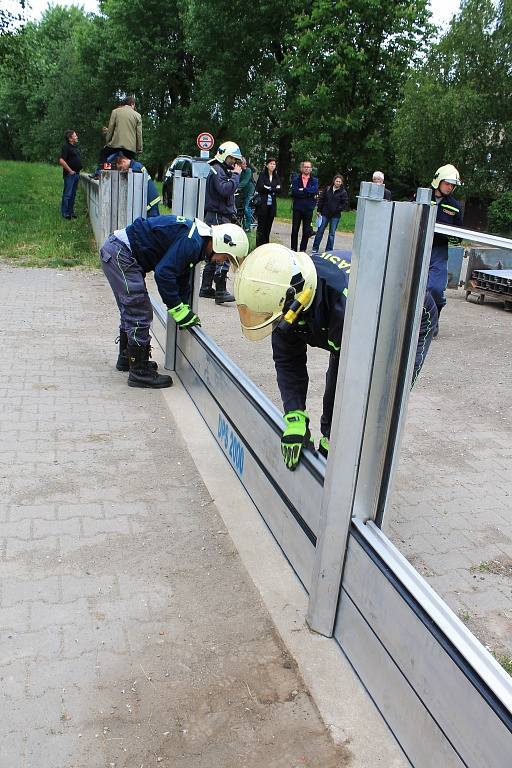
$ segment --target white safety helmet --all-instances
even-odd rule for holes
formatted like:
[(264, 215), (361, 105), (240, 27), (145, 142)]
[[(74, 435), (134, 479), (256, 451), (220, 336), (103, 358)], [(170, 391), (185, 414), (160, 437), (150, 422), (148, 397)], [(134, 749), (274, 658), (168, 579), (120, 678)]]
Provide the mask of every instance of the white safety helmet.
[(221, 144), (218, 148), (217, 152), (214, 159), (220, 162), (225, 162), (226, 158), (230, 156), (240, 161), (242, 160), (242, 154), (240, 149), (238, 145), (231, 141), (226, 141)]
[(216, 253), (226, 254), (230, 261), (232, 267), (236, 270), (241, 264), (247, 255), (249, 248), (249, 244), (247, 236), (243, 229), (237, 225), (229, 223), (217, 225), (209, 225), (195, 217), (194, 224), (199, 234), (204, 237), (212, 237), (212, 250)]
[(451, 164), (446, 164), (437, 170), (432, 181), (431, 185), (434, 189), (438, 189), (439, 185), (442, 181), (445, 181), (456, 186), (461, 186), (462, 184), (458, 170)]
[(296, 300), (298, 306), (294, 317), (302, 310), (308, 309), (314, 298), (317, 282), (317, 273), (311, 257), (305, 253), (297, 253), (280, 244), (268, 243), (257, 248), (249, 254), (236, 274), (234, 282), (234, 293), (243, 333), (249, 340), (256, 341), (262, 339), (270, 334), (274, 326)]
[(249, 244), (247, 236), (243, 229), (239, 226), (231, 223), (212, 225), (211, 229), (212, 233), (212, 244), (214, 253), (221, 253), (227, 255), (234, 269), (238, 269), (248, 254)]

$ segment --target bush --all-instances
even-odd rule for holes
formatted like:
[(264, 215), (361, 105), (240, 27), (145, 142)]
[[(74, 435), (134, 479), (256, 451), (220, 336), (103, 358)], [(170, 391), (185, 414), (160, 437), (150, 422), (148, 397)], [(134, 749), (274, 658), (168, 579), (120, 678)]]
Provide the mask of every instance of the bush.
[(491, 232), (504, 235), (510, 235), (512, 232), (512, 192), (509, 191), (504, 193), (491, 204), (488, 209), (488, 225)]

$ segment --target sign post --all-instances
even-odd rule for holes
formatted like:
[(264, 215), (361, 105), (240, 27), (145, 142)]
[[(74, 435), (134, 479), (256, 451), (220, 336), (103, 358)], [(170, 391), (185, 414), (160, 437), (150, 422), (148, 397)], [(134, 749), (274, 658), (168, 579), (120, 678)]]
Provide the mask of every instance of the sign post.
[(201, 151), (200, 155), (202, 159), (203, 158), (209, 158), (209, 150), (213, 149), (214, 143), (214, 139), (213, 135), (207, 132), (201, 132), (197, 137), (196, 142), (198, 147)]

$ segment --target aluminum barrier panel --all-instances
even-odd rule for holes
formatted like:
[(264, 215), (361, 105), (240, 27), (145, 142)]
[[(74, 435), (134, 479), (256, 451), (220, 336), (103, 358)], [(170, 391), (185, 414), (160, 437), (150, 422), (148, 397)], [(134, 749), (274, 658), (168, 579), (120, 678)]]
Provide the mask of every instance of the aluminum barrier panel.
[(155, 336), (204, 419), (231, 468), (245, 488), (310, 596), (309, 624), (333, 636), (383, 716), (412, 766), (419, 768), (509, 768), (512, 764), (512, 680), (377, 527), (384, 516), (393, 476), (408, 397), (434, 223), (428, 193), (420, 190), (415, 203), (383, 202), (378, 185), (365, 184), (360, 195), (342, 356), (340, 363), (329, 463), (307, 452), (294, 474), (285, 469), (280, 450), (282, 415), (201, 328), (176, 334), (175, 324), (155, 300)]
[(148, 175), (146, 171), (138, 172), (101, 171), (99, 179), (93, 179), (87, 174), (81, 173), (81, 182), (85, 184), (88, 212), (96, 243), (99, 248), (107, 237), (115, 230), (124, 228), (138, 217), (147, 217), (147, 191)]

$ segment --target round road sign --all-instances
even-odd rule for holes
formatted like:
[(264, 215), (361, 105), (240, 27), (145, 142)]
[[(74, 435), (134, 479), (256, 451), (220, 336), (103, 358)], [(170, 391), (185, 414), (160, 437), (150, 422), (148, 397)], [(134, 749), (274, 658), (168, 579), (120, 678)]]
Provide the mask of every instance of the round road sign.
[(197, 146), (202, 150), (210, 150), (214, 145), (214, 137), (210, 133), (206, 132), (202, 132), (198, 135), (197, 140)]

